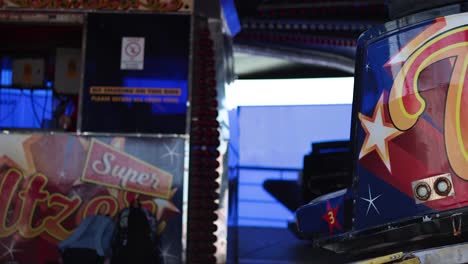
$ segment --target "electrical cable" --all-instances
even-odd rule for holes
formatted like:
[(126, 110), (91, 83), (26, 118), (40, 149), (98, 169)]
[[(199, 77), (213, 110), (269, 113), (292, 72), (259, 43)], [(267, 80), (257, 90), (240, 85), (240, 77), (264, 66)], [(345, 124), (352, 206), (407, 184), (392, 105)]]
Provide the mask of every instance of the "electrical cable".
[[(2, 123), (6, 120), (10, 118), (14, 113), (16, 111), (17, 105), (16, 103), (15, 103), (9, 112), (10, 113), (7, 113), (4, 117), (0, 117), (0, 127), (2, 127), (1, 124)], [(4, 97), (3, 96), (3, 95), (4, 94), (0, 93), (0, 97)], [(1, 110), (3, 108), (0, 107)], [(1, 111), (0, 109), (0, 113)], [(1, 101), (1, 98), (0, 99)]]
[[(31, 87), (30, 92), (30, 96), (31, 104), (34, 116), (36, 118), (36, 122), (37, 122), (40, 129), (42, 129), (42, 123), (40, 119), (39, 120), (39, 115), (38, 115), (34, 104), (33, 91)], [(22, 95), (24, 91), (22, 89)]]
[(46, 107), (48, 99), (48, 94), (49, 94), (46, 89), (46, 93), (43, 107), (42, 112), (43, 110), (42, 115), (42, 119), (41, 128), (43, 128), (43, 126), (45, 118)]

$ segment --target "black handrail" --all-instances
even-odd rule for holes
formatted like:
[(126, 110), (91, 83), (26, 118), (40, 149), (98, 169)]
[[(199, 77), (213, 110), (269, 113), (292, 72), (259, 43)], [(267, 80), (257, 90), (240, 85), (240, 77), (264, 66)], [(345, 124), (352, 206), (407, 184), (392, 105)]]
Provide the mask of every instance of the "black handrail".
[(294, 172), (298, 172), (302, 170), (302, 168), (281, 167), (272, 167), (254, 166), (229, 166), (230, 171), (231, 170), (240, 169), (253, 170), (272, 171), (277, 171)]

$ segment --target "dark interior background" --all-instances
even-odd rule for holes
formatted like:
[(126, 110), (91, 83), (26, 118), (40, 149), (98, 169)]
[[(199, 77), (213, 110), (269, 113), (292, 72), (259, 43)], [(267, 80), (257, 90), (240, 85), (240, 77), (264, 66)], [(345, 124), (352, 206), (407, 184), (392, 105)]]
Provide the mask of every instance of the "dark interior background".
[(360, 34), (371, 27), (418, 12), (464, 2), (466, 6), (466, 1), (457, 0), (329, 0), (235, 0), (242, 27), (242, 31), (235, 38), (235, 71), (239, 79), (299, 78), (353, 76), (354, 59), (357, 40)]
[(235, 0), (241, 22), (242, 30), (236, 37), (234, 42), (235, 58), (235, 72), (239, 79), (300, 78), (353, 76), (354, 58), (357, 39), (362, 32), (376, 24), (382, 24), (389, 20), (389, 2), (383, 0), (363, 1), (342, 1), (334, 0), (328, 1), (280, 0)]

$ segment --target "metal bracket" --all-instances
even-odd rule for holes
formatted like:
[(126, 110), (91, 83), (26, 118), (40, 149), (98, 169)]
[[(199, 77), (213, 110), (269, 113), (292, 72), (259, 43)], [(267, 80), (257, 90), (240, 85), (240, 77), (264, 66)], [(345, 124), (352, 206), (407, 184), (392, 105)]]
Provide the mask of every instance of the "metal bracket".
[[(456, 214), (451, 216), (452, 220), (453, 234), (454, 237), (457, 237), (461, 235), (462, 233), (462, 218), (461, 214)], [(458, 226), (457, 224), (458, 222)]]

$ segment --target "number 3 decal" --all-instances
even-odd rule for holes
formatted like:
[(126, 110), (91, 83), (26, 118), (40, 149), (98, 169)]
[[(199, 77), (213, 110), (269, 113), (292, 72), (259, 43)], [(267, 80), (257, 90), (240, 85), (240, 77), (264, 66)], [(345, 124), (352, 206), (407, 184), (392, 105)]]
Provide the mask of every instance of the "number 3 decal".
[(328, 211), (329, 222), (332, 226), (333, 225), (335, 224), (335, 217), (333, 211)]

